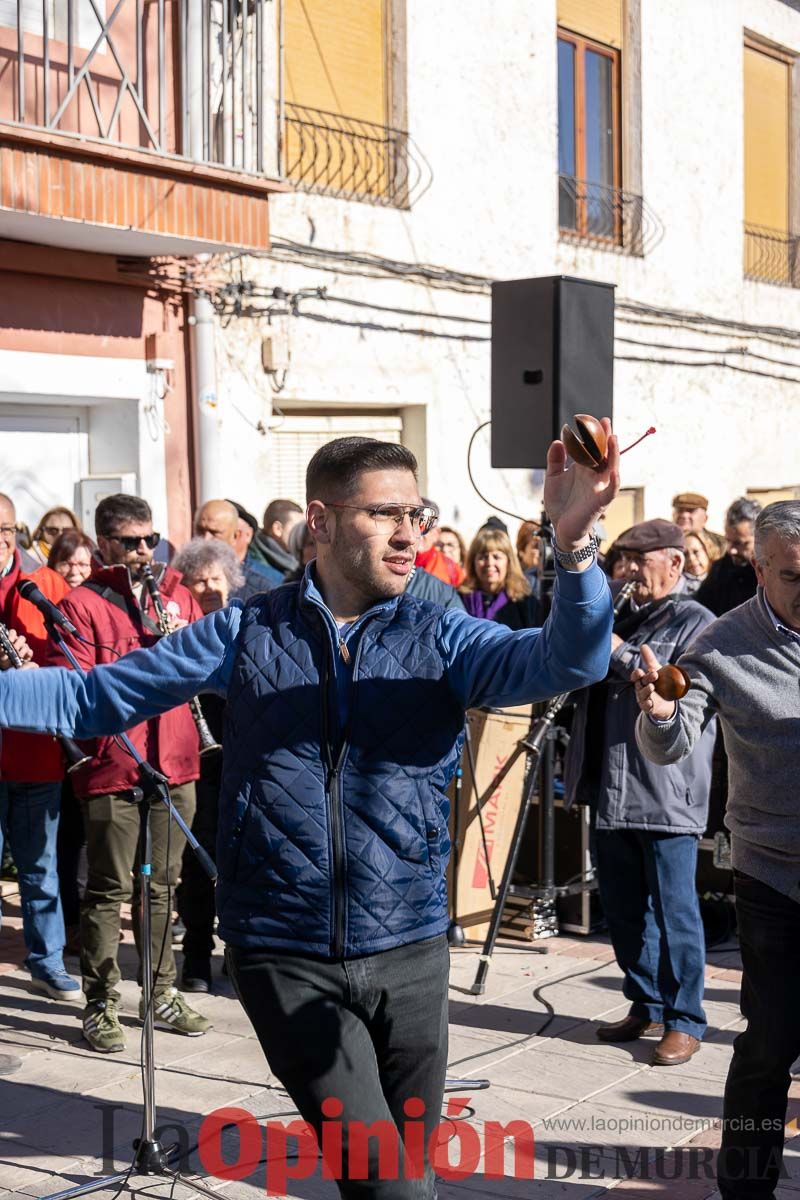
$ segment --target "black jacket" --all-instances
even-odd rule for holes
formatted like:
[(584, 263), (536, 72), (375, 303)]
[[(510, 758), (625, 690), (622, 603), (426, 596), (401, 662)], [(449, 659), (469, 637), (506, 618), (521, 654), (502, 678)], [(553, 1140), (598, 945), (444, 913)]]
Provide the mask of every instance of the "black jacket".
[(726, 554), (711, 565), (708, 575), (694, 595), (694, 600), (703, 605), (718, 617), (746, 602), (757, 593), (757, 577), (751, 564), (738, 565)]

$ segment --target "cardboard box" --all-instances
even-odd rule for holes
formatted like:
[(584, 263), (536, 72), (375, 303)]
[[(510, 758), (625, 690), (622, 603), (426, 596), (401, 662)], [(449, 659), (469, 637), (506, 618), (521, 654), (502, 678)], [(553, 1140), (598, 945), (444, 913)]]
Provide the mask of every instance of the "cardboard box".
[[(456, 853), (451, 856), (449, 880), (452, 915), (462, 924), (468, 940), (483, 941), (494, 909), (476, 799), (483, 796), (530, 728), (531, 706), (527, 705), (500, 713), (472, 710), (467, 714), (475, 764), (475, 788), (473, 784), (469, 756), (465, 747), (462, 763), (463, 773), (460, 806), (460, 853), (458, 857), (457, 889), (452, 886)], [(498, 887), (507, 862), (513, 833), (521, 804), (527, 757), (523, 752), (518, 757), (504, 779), (483, 799), (482, 812), (489, 862), (496, 887)], [(451, 787), (451, 837), (454, 841), (455, 821), (455, 789)], [(455, 895), (458, 911), (452, 914)]]

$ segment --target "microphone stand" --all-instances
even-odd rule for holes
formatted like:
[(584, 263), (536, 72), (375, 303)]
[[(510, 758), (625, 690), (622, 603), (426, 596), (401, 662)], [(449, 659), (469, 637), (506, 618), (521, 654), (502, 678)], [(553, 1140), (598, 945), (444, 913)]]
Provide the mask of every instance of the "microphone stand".
[[(167, 779), (141, 756), (125, 733), (118, 735), (121, 744), (136, 764), (140, 785), (132, 790), (132, 802), (137, 803), (139, 814), (138, 860), (140, 879), (140, 911), (142, 983), (144, 1006), (142, 1072), (143, 1102), (143, 1118), (141, 1136), (134, 1141), (134, 1157), (131, 1166), (123, 1172), (48, 1195), (41, 1200), (62, 1200), (125, 1184), (132, 1174), (157, 1175), (176, 1180), (213, 1200), (219, 1200), (218, 1193), (169, 1168), (178, 1147), (164, 1148), (156, 1137), (156, 1117), (154, 1039), (154, 1020), (151, 933), (151, 869), (152, 845), (149, 815), (152, 802), (158, 800), (166, 806), (170, 817), (182, 832), (212, 883), (218, 876), (214, 863), (173, 805)], [(44, 618), (48, 632), (77, 674), (85, 679), (86, 673), (64, 640), (61, 629), (50, 619)]]

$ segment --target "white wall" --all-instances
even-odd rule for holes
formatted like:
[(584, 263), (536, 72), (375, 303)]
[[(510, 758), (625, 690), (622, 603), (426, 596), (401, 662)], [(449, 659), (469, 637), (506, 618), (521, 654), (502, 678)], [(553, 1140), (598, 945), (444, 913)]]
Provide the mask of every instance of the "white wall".
[[(305, 194), (275, 196), (270, 200), (273, 238), (500, 278), (566, 273), (616, 283), (618, 300), (758, 325), (800, 329), (800, 293), (743, 279), (742, 41), (745, 26), (800, 53), (800, 12), (778, 0), (642, 0), (643, 195), (664, 226), (663, 241), (641, 259), (559, 243), (557, 227), (556, 0), (439, 0), (434, 4), (408, 1), (408, 128), (434, 169), (433, 186), (409, 213)], [(269, 326), (265, 318), (234, 320), (218, 333), (219, 392), (224, 420), (220, 447), (239, 498), (259, 513), (269, 498), (274, 436), (268, 431), (273, 402), (285, 407), (388, 408), (406, 413), (411, 441), (425, 440), (423, 487), (468, 535), (485, 517), (487, 505), (472, 492), (465, 467), (466, 446), (475, 427), (489, 416), (489, 344), (356, 329), (295, 318), (277, 319), (272, 333), (291, 361), (284, 389), (275, 397), (260, 363), (260, 338)], [(711, 526), (720, 529), (725, 504), (747, 488), (800, 484), (798, 428), (800, 385), (718, 367), (616, 362), (615, 418), (621, 436), (631, 441), (651, 423), (659, 432), (624, 460), (624, 484), (644, 488), (646, 516), (668, 515), (670, 497), (676, 490), (700, 490), (711, 496)], [(737, 367), (800, 378), (800, 346), (700, 324), (679, 328), (645, 322), (618, 306), (617, 336), (652, 344), (642, 348), (617, 340), (616, 355), (700, 362), (722, 358)], [(246, 264), (244, 273), (264, 288), (324, 287), (333, 295), (426, 312), (490, 319), (489, 296), (400, 280), (326, 271), (318, 264), (266, 258)], [(479, 486), (499, 505), (527, 515), (538, 515), (538, 480), (531, 472), (490, 470), (487, 437), (479, 436), (473, 461)], [(489, 326), (363, 310), (311, 300), (302, 309), (325, 316), (488, 337)], [(790, 365), (778, 366), (752, 356), (775, 357)]]

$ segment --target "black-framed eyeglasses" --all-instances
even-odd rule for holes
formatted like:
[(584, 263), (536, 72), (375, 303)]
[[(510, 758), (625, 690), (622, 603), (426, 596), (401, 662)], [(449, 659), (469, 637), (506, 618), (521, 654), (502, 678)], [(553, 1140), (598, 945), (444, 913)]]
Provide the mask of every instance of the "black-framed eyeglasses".
[(0, 525), (0, 534), (6, 537), (10, 537), (18, 532), (16, 525)]
[(329, 507), (350, 509), (367, 513), (375, 522), (376, 526), (383, 530), (393, 530), (401, 526), (405, 518), (409, 518), (414, 533), (418, 536), (425, 536), (438, 524), (439, 514), (437, 509), (429, 506), (419, 506), (391, 503), (369, 506), (359, 506), (334, 502), (323, 502)]
[(138, 549), (139, 546), (143, 541), (148, 549), (154, 550), (160, 542), (160, 533), (154, 532), (148, 535), (108, 535), (108, 540), (116, 541), (129, 553)]

